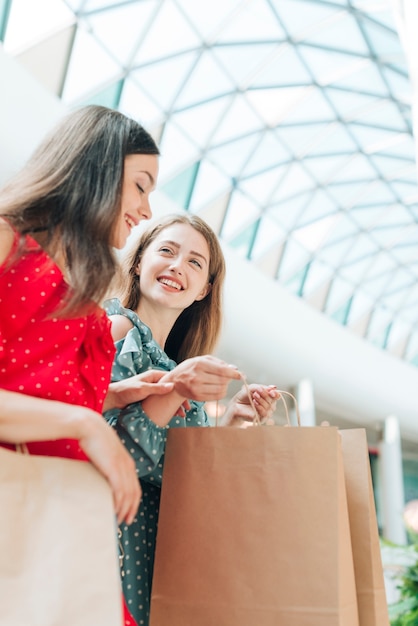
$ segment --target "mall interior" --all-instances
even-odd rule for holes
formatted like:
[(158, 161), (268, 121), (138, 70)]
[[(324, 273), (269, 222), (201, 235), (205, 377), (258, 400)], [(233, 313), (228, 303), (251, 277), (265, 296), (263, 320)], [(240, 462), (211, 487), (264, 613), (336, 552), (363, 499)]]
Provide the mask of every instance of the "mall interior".
[[(1, 0), (0, 5), (0, 183), (4, 183), (23, 163), (48, 130), (68, 111), (90, 102), (114, 108), (138, 120), (155, 137), (161, 152), (158, 186), (151, 198), (154, 218), (169, 212), (192, 212), (204, 218), (218, 234), (227, 260), (224, 326), (216, 354), (240, 368), (250, 382), (272, 383), (296, 396), (303, 426), (327, 422), (340, 428), (365, 428), (367, 435), (379, 532), (383, 540), (402, 548), (410, 542), (405, 523), (405, 506), (418, 499), (418, 195), (415, 129), (418, 74), (417, 6), (415, 0), (61, 0)], [(274, 417), (279, 426), (286, 420), (281, 402)], [(389, 572), (396, 558), (381, 550)], [(388, 598), (397, 596), (388, 574)], [(294, 406), (289, 405), (291, 420), (295, 420)]]

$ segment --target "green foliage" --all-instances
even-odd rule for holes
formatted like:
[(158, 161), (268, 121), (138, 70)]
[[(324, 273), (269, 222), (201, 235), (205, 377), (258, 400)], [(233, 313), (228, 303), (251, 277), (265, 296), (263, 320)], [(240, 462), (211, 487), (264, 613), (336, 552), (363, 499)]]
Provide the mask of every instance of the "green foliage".
[[(418, 626), (418, 559), (414, 564), (407, 566), (401, 578), (401, 583), (399, 587), (400, 593), (400, 600), (396, 603), (389, 606), (389, 615), (392, 626)], [(415, 545), (415, 550), (418, 551), (418, 545)]]

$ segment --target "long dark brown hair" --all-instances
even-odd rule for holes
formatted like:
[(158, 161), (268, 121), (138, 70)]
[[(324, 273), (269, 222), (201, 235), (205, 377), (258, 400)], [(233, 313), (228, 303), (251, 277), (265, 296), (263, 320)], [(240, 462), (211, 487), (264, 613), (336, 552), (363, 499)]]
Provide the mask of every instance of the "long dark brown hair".
[(125, 157), (131, 154), (159, 155), (159, 150), (151, 135), (138, 123), (119, 112), (102, 106), (90, 105), (74, 111), (65, 117), (57, 127), (46, 137), (20, 172), (11, 179), (0, 194), (0, 213), (21, 235), (30, 234), (39, 240), (46, 251), (52, 256), (60, 254), (70, 277), (71, 288), (62, 313), (77, 312), (91, 301), (100, 302), (116, 271), (117, 261), (111, 246), (112, 235), (119, 216)]
[(178, 362), (191, 357), (206, 354), (212, 352), (219, 338), (222, 326), (222, 293), (225, 275), (225, 259), (217, 236), (207, 223), (198, 216), (191, 214), (175, 214), (166, 216), (150, 227), (141, 234), (139, 241), (122, 262), (122, 270), (120, 276), (122, 289), (119, 294), (122, 305), (127, 308), (136, 311), (141, 297), (140, 288), (136, 269), (145, 251), (161, 232), (170, 226), (177, 223), (190, 225), (205, 238), (209, 249), (209, 265), (208, 278), (211, 288), (208, 293), (202, 300), (194, 302), (180, 314), (169, 334), (164, 348), (169, 357)]

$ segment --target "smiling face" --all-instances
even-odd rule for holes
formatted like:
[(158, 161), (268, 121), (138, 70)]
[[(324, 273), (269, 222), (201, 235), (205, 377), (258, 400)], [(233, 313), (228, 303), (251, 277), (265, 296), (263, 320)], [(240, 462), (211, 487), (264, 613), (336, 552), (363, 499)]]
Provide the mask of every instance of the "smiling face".
[(133, 227), (137, 225), (141, 220), (150, 219), (152, 215), (151, 209), (149, 203), (149, 194), (154, 190), (158, 175), (158, 157), (155, 155), (137, 154), (132, 154), (125, 157), (121, 201), (121, 210), (115, 226), (111, 244), (116, 248), (120, 249), (124, 247), (127, 239)]
[(144, 251), (141, 261), (136, 270), (140, 277), (140, 284), (141, 296), (138, 309), (139, 316), (146, 310), (160, 308), (173, 310), (178, 315), (195, 301), (203, 299), (211, 288), (208, 283), (209, 261), (209, 246), (203, 235), (197, 231), (189, 224), (175, 223), (163, 229)]

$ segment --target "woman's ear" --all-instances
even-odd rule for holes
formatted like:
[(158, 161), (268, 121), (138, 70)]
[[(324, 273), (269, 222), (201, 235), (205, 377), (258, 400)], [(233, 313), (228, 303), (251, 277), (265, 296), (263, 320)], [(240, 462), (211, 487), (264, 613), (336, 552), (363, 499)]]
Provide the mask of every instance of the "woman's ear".
[(140, 274), (140, 262), (139, 262), (135, 269), (135, 274), (139, 276)]
[(211, 283), (207, 283), (204, 288), (198, 296), (196, 297), (196, 301), (200, 301), (204, 299), (210, 292), (212, 288), (212, 284)]

